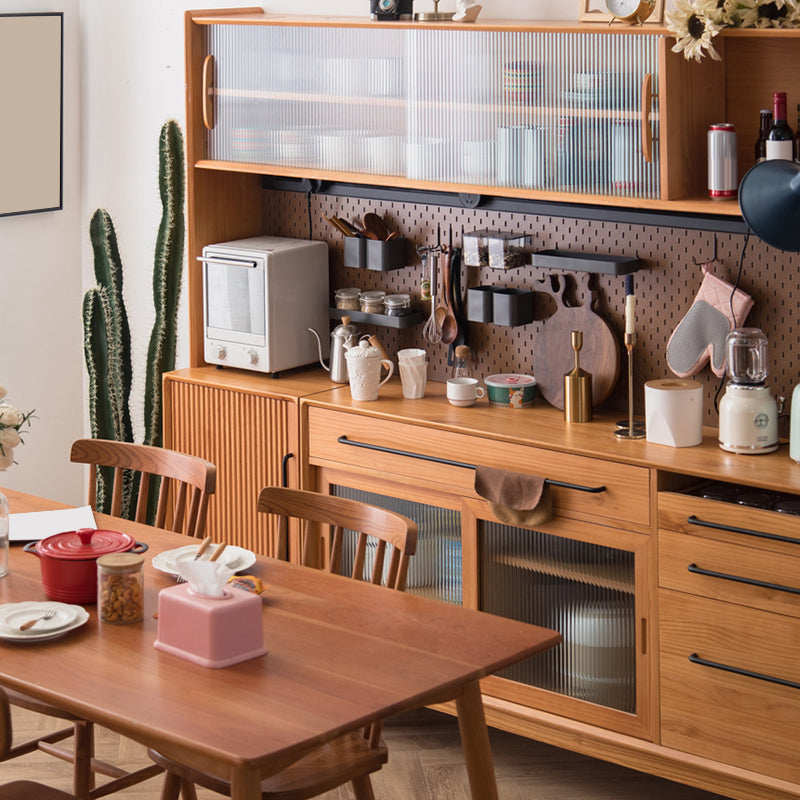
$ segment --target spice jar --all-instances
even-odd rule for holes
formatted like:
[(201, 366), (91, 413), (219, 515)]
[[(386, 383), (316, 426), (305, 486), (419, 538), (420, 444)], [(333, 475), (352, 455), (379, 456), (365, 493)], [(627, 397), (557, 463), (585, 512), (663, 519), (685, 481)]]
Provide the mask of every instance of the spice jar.
[(359, 310), (360, 304), (360, 289), (356, 288), (340, 288), (335, 291), (335, 308), (343, 310)]
[(117, 624), (127, 624), (141, 621), (143, 617), (143, 555), (127, 552), (104, 554), (97, 559), (98, 590), (98, 619), (102, 622)]
[(410, 295), (405, 293), (394, 294), (386, 295), (384, 299), (385, 311), (386, 315), (391, 316), (403, 316), (409, 314), (411, 310)]
[(360, 311), (367, 313), (373, 313), (382, 314), (384, 311), (384, 306), (385, 292), (378, 290), (362, 292), (360, 298)]

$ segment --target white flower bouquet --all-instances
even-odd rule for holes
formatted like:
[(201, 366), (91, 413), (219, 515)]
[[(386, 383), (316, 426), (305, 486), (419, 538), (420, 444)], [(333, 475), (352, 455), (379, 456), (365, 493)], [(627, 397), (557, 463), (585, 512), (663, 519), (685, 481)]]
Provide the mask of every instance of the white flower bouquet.
[(34, 411), (24, 413), (5, 400), (7, 392), (4, 386), (0, 385), (0, 472), (8, 469), (14, 462), (13, 452), (15, 447), (22, 443), (20, 431), (29, 425)]

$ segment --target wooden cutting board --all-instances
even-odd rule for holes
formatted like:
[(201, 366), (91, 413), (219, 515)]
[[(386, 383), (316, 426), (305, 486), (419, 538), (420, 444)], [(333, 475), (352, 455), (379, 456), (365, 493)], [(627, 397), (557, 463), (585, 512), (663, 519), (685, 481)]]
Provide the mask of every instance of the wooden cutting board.
[(571, 345), (571, 331), (583, 331), (583, 346), (580, 352), (580, 366), (592, 375), (592, 404), (596, 407), (605, 401), (611, 393), (618, 379), (620, 367), (620, 348), (616, 336), (608, 323), (592, 310), (597, 296), (590, 286), (591, 273), (579, 273), (574, 276), (577, 283), (577, 294), (583, 305), (572, 307), (565, 304), (566, 275), (549, 275), (536, 280), (535, 291), (551, 294), (556, 304), (556, 313), (547, 319), (535, 339), (533, 359), (534, 372), (540, 392), (547, 402), (559, 409), (564, 409), (564, 375), (574, 367), (574, 352)]

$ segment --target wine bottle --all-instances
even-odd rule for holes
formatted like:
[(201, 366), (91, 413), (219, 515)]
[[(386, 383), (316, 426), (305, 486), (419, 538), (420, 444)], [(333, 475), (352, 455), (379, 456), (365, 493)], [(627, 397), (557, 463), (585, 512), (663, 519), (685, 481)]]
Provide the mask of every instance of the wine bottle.
[(794, 134), (787, 122), (786, 92), (774, 92), (773, 97), (773, 123), (768, 135), (766, 145), (766, 160), (780, 159), (792, 161), (794, 157)]
[(795, 142), (794, 153), (795, 161), (800, 162), (800, 104), (797, 104), (797, 111), (798, 125), (795, 134)]
[(766, 147), (767, 137), (772, 126), (773, 117), (771, 111), (763, 108), (760, 112), (760, 124), (759, 135), (755, 143), (754, 152), (754, 160), (756, 164), (766, 160)]

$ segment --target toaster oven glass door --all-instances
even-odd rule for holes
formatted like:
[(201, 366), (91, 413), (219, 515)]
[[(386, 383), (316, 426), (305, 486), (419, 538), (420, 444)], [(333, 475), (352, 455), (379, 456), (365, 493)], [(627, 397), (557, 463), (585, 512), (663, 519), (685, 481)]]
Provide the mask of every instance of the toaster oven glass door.
[(204, 267), (206, 334), (210, 338), (263, 346), (265, 342), (266, 317), (265, 274), (263, 259), (245, 259), (207, 255), (203, 259)]

